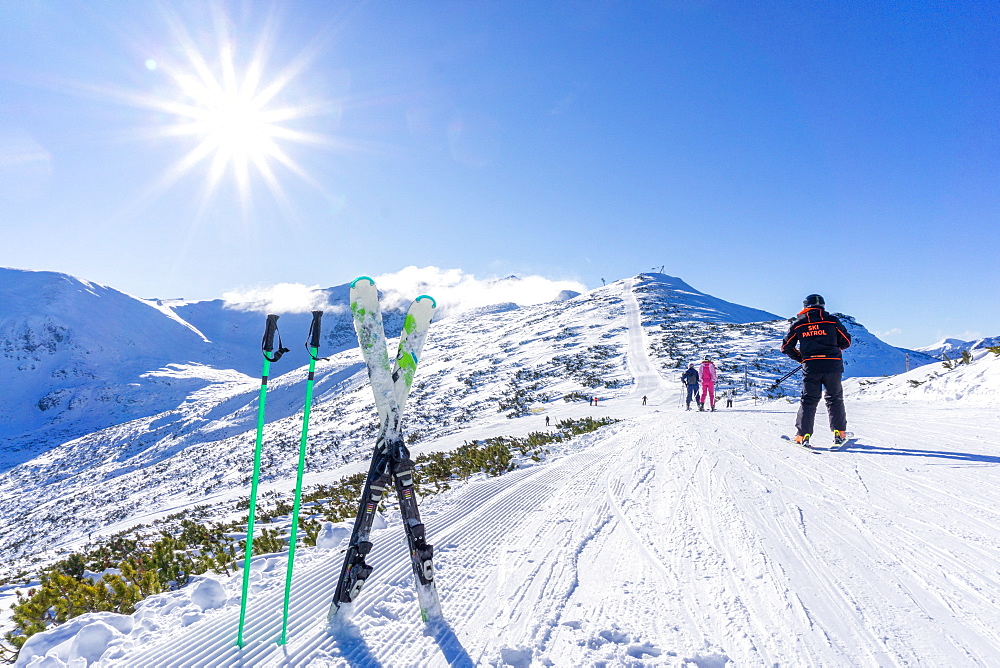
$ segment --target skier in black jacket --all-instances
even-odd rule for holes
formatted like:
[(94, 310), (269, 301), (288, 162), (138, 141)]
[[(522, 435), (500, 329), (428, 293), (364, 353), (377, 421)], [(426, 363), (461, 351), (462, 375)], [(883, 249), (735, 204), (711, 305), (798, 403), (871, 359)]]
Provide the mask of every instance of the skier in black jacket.
[(807, 445), (813, 430), (816, 409), (825, 387), (830, 426), (834, 433), (834, 443), (840, 445), (846, 438), (847, 417), (843, 399), (842, 378), (844, 370), (842, 351), (851, 345), (851, 336), (840, 320), (826, 311), (823, 296), (811, 293), (803, 302), (803, 309), (792, 323), (788, 333), (784, 338), (781, 349), (782, 353), (803, 364), (803, 388), (796, 422), (797, 434), (794, 441)]
[(686, 371), (682, 374), (681, 379), (687, 390), (687, 395), (686, 402), (687, 410), (691, 410), (690, 405), (693, 397), (701, 408), (701, 404), (698, 400), (699, 381), (699, 374), (693, 362)]

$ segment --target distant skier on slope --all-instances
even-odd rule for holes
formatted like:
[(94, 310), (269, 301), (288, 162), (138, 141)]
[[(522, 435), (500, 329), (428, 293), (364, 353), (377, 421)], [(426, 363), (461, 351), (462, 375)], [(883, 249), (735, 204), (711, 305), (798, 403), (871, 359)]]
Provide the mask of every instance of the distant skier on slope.
[(697, 403), (698, 399), (699, 375), (694, 363), (691, 363), (686, 371), (682, 375), (681, 379), (687, 390), (686, 405), (686, 410), (692, 410), (690, 405), (693, 398)]
[(717, 379), (717, 372), (714, 364), (711, 359), (706, 357), (702, 362), (700, 369), (700, 375), (702, 388), (701, 395), (701, 399), (699, 403), (699, 410), (703, 411), (706, 401), (706, 396), (709, 398), (711, 411), (715, 412), (715, 383)]
[(843, 399), (842, 378), (844, 370), (842, 351), (851, 345), (851, 336), (839, 319), (826, 311), (823, 296), (811, 293), (803, 302), (803, 309), (792, 323), (781, 347), (782, 353), (803, 364), (803, 381), (801, 399), (796, 421), (796, 443), (807, 444), (814, 427), (815, 412), (824, 388), (830, 427), (834, 434), (834, 444), (839, 445), (846, 440), (847, 417)]

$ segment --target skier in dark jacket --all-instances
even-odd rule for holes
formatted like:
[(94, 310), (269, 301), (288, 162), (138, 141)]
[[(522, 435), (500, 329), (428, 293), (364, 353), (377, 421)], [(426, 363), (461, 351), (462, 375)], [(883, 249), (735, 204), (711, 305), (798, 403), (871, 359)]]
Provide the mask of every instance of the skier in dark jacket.
[(826, 311), (823, 296), (811, 293), (803, 302), (803, 309), (792, 323), (781, 347), (782, 353), (803, 364), (803, 388), (796, 422), (797, 434), (794, 441), (807, 445), (813, 430), (816, 409), (825, 388), (830, 427), (834, 434), (834, 443), (839, 444), (846, 440), (847, 417), (843, 399), (842, 378), (844, 370), (842, 351), (851, 345), (851, 336), (840, 320)]
[(691, 410), (690, 406), (692, 399), (698, 402), (699, 379), (699, 375), (694, 363), (691, 363), (686, 371), (682, 374), (681, 381), (685, 384), (687, 391), (687, 395), (686, 402), (687, 410)]

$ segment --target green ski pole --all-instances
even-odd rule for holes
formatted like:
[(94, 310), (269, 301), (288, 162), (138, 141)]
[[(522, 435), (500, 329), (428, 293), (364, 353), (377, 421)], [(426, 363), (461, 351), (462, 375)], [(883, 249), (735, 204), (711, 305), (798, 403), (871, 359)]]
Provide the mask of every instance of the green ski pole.
[(312, 311), (312, 321), (306, 343), (306, 347), (310, 356), (301, 434), (297, 474), (291, 524), (291, 528), (284, 595), (281, 637), (277, 643), (283, 646), (287, 641), (287, 630), (294, 559), (297, 541), (297, 535), (306, 452), (308, 425), (312, 401), (315, 367), (318, 360), (318, 348), (320, 344), (322, 311)]
[[(242, 648), (244, 644), (244, 629), (248, 595), (250, 567), (252, 553), (256, 506), (262, 447), (267, 383), (271, 363), (277, 361), (288, 349), (283, 348), (277, 328), (278, 315), (270, 314), (267, 316), (265, 332), (262, 341), (263, 363), (261, 384), (258, 401), (258, 411), (253, 473), (250, 499), (243, 571), (242, 593), (237, 645)], [(278, 333), (278, 350), (274, 352), (274, 337)]]

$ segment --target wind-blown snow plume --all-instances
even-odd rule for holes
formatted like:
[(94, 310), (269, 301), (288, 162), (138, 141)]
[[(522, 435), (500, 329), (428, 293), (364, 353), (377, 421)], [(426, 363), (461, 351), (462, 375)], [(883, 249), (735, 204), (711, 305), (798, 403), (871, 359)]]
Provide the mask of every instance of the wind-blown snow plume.
[(314, 310), (331, 310), (326, 293), (317, 286), (310, 286), (294, 283), (282, 283), (269, 287), (257, 288), (241, 291), (232, 291), (222, 294), (226, 307), (234, 310), (267, 313), (304, 313)]
[(568, 280), (556, 280), (536, 275), (522, 277), (512, 276), (497, 278), (480, 279), (459, 269), (442, 269), (432, 266), (421, 268), (410, 266), (398, 272), (378, 276), (374, 278), (389, 304), (407, 302), (418, 294), (430, 294), (438, 302), (438, 316), (458, 313), (481, 307), (511, 302), (522, 306), (538, 304), (560, 299), (563, 293), (582, 293), (588, 288), (580, 282)]

